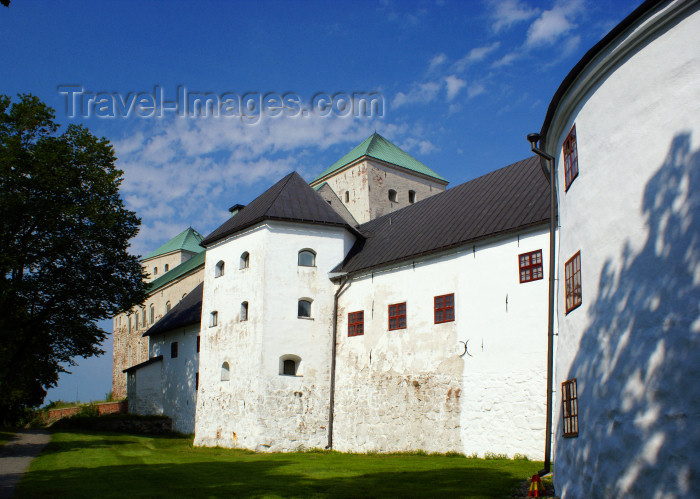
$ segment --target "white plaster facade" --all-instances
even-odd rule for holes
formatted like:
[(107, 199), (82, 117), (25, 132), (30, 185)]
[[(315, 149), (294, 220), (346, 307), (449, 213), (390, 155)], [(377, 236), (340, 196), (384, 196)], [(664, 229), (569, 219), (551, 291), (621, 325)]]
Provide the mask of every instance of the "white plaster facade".
[[(543, 454), (546, 395), (545, 389), (547, 279), (519, 283), (518, 254), (543, 250), (543, 266), (547, 268), (548, 230), (540, 228), (437, 255), (420, 258), (397, 267), (381, 269), (352, 278), (348, 288), (340, 295), (336, 385), (334, 448), (341, 451), (399, 451), (420, 450), (442, 452), (523, 454), (540, 460)], [(455, 318), (454, 322), (434, 323), (434, 297), (452, 293), (455, 301)], [(406, 302), (407, 329), (388, 330), (388, 305)], [(348, 336), (348, 313), (364, 311), (364, 336)]]
[[(333, 298), (335, 286), (328, 278), (328, 272), (349, 252), (355, 237), (343, 228), (268, 221), (217, 242), (207, 248), (202, 313), (200, 384), (197, 403), (195, 445), (234, 447), (275, 451), (322, 447), (326, 445), (329, 395), (329, 375)], [(300, 359), (296, 376), (281, 375), (281, 361), (289, 356)], [(298, 252), (309, 248), (316, 253), (316, 267), (299, 267)], [(311, 300), (311, 318), (298, 318), (299, 299)], [(224, 276), (215, 277), (215, 266), (221, 261), (226, 262)], [(248, 301), (248, 320), (241, 320), (241, 304)], [(249, 268), (240, 268), (241, 255), (248, 252)], [(229, 379), (222, 379), (222, 365), (229, 365)], [(217, 311), (217, 325), (209, 327), (213, 311)]]
[[(546, 136), (546, 151), (557, 159), (560, 242), (558, 253), (558, 303), (559, 341), (556, 359), (555, 450), (554, 486), (561, 497), (696, 497), (700, 488), (700, 390), (696, 381), (700, 374), (700, 15), (697, 1), (675, 1), (653, 8), (619, 35), (595, 57), (571, 85), (559, 103)], [(561, 382), (576, 378), (578, 390), (579, 432), (576, 438), (562, 438)], [(567, 313), (565, 307), (564, 264), (579, 250), (581, 254), (582, 305)], [(575, 124), (577, 139), (579, 176), (565, 189), (562, 144)]]

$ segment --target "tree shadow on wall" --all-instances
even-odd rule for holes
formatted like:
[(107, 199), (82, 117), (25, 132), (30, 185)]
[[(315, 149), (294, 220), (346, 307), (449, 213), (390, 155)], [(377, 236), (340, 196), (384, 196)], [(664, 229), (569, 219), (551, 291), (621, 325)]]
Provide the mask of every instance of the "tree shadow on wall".
[(562, 439), (559, 429), (555, 471), (563, 471), (567, 481), (558, 483), (560, 493), (613, 497), (681, 497), (699, 493), (700, 449), (700, 175), (700, 151), (691, 151), (689, 134), (677, 134), (663, 165), (646, 185), (643, 200), (643, 211), (647, 219), (648, 240), (637, 254), (626, 244), (617, 264), (610, 260), (606, 262), (601, 274), (598, 298), (589, 310), (589, 324), (583, 333), (579, 349), (566, 379), (577, 378), (579, 397), (579, 439)]

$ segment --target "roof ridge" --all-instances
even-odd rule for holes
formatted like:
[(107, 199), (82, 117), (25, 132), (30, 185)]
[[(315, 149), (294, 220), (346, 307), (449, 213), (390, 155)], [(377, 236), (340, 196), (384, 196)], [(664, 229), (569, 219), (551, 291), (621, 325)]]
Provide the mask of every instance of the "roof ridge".
[(283, 193), (286, 186), (291, 180), (294, 176), (295, 174), (300, 175), (295, 171), (297, 170), (294, 170), (286, 176), (286, 180), (283, 185), (282, 184), (279, 190), (279, 191), (271, 201), (268, 207), (268, 210), (274, 207), (281, 194)]

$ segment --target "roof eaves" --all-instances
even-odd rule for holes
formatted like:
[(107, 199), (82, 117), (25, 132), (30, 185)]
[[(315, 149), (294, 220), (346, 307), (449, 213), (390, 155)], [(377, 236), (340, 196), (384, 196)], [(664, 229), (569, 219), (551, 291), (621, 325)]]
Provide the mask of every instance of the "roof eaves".
[(126, 373), (140, 369), (156, 362), (162, 361), (163, 359), (163, 355), (158, 355), (160, 356), (152, 357), (145, 361), (130, 367), (123, 370), (121, 372)]

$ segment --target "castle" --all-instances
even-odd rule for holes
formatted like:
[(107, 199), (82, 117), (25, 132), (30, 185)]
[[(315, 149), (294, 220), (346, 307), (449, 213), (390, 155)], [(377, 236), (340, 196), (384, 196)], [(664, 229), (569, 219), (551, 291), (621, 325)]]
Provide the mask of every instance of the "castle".
[[(149, 302), (115, 319), (115, 388), (125, 385), (132, 412), (169, 414), (177, 430), (195, 433), (195, 444), (277, 451), (326, 446), (342, 451), (439, 451), (517, 453), (541, 459), (548, 439), (546, 417), (551, 414), (556, 488), (561, 497), (616, 496), (692, 497), (698, 489), (700, 436), (697, 378), (700, 370), (700, 61), (700, 1), (646, 1), (584, 55), (555, 93), (540, 132), (529, 137), (536, 155), (447, 190), (446, 180), (375, 133), (308, 184), (295, 173), (286, 176), (246, 206), (234, 205), (231, 218), (204, 238), (190, 229), (143, 260), (153, 275), (170, 257), (184, 262), (152, 281)], [(549, 275), (550, 174), (557, 208), (554, 274)], [(547, 356), (553, 356), (554, 382), (547, 381)], [(554, 306), (548, 310), (548, 278), (552, 277)], [(553, 312), (552, 347), (548, 347), (548, 315)], [(196, 252), (184, 240), (199, 240)], [(547, 403), (548, 391), (554, 390), (553, 405)], [(137, 312), (140, 320), (126, 332)]]

